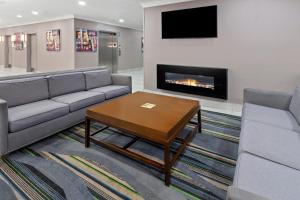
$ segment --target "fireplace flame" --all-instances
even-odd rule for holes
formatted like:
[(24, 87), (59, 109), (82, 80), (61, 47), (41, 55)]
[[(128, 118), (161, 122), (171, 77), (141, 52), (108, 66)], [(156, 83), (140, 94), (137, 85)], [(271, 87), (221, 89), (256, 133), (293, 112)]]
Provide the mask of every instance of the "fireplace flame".
[(214, 90), (214, 85), (208, 84), (203, 84), (198, 81), (194, 79), (182, 79), (180, 80), (166, 80), (166, 82), (174, 84), (185, 85), (185, 86), (200, 87)]
[(193, 79), (188, 79), (184, 80), (175, 81), (179, 83), (176, 84), (182, 84), (190, 86), (195, 86), (195, 88), (198, 84), (198, 81), (197, 81)]

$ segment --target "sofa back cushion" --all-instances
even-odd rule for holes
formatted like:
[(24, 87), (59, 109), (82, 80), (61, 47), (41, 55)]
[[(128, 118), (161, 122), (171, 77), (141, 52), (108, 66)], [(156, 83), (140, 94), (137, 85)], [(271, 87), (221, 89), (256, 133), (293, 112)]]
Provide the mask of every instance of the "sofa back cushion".
[(300, 86), (297, 86), (293, 95), (290, 106), (289, 107), (290, 112), (293, 114), (299, 124), (300, 124)]
[(33, 77), (31, 78), (26, 78), (0, 81), (0, 99), (3, 99), (7, 101), (8, 107), (13, 107), (30, 103), (42, 100), (48, 99), (49, 97), (49, 93), (47, 79), (44, 77)]
[(95, 88), (104, 87), (102, 86), (112, 85), (111, 74), (109, 70), (98, 70), (96, 71), (92, 71), (84, 72), (86, 80), (86, 89), (89, 90)]
[(86, 86), (85, 85), (85, 79), (84, 74), (80, 72), (80, 73), (61, 74), (59, 75), (48, 76), (49, 88), (50, 97), (52, 98), (58, 96), (71, 93), (78, 92), (85, 90)]

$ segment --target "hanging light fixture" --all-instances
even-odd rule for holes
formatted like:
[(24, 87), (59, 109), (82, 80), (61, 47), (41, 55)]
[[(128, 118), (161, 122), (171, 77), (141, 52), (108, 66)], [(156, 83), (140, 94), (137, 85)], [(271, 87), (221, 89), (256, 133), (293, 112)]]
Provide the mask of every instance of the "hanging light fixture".
[(16, 34), (12, 34), (14, 35), (11, 35), (11, 44), (13, 48), (15, 48), (16, 36)]
[(26, 49), (27, 45), (27, 34), (22, 33), (21, 38), (22, 43), (23, 41), (23, 45)]
[(16, 35), (14, 34), (12, 35), (11, 36), (11, 42), (15, 42), (16, 40)]
[(25, 36), (22, 32), (20, 35), (20, 39), (22, 43), (23, 42), (25, 41)]

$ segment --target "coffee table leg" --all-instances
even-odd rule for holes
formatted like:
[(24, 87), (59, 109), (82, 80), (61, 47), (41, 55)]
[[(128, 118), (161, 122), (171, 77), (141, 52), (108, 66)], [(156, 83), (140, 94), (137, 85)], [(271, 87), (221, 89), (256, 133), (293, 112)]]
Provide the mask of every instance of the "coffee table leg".
[(87, 149), (90, 145), (90, 119), (86, 118), (85, 123), (85, 146)]
[(199, 109), (198, 114), (198, 130), (201, 134), (202, 130), (201, 117), (201, 109)]
[(164, 165), (165, 179), (165, 185), (168, 186), (170, 185), (171, 172), (170, 159), (170, 144), (169, 144), (165, 146), (164, 153), (164, 163), (165, 167)]

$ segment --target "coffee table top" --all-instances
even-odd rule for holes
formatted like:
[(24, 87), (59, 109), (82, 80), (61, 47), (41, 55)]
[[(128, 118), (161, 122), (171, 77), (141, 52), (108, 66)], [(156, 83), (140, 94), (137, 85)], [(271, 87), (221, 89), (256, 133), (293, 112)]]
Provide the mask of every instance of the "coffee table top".
[(132, 94), (131, 94), (108, 101), (98, 105), (90, 107), (87, 111), (87, 117), (91, 119), (107, 125), (130, 133), (142, 138), (151, 140), (155, 142), (164, 143), (175, 137), (176, 135), (197, 112), (200, 108), (198, 101), (166, 96), (143, 92), (137, 92)]

